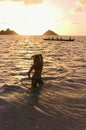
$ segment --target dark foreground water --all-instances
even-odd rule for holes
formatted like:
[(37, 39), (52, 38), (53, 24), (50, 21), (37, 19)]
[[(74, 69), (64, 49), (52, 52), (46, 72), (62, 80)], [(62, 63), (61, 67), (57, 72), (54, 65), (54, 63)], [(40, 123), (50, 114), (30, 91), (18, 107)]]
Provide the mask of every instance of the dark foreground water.
[[(43, 38), (38, 36), (0, 36), (0, 130), (86, 130), (86, 37), (74, 37), (77, 39), (73, 42), (67, 42), (43, 41)], [(44, 64), (42, 76), (44, 81), (44, 85), (36, 90), (31, 90), (30, 85), (31, 81), (27, 79), (27, 74), (28, 70), (32, 64), (31, 55), (41, 53), (42, 53), (44, 58)]]

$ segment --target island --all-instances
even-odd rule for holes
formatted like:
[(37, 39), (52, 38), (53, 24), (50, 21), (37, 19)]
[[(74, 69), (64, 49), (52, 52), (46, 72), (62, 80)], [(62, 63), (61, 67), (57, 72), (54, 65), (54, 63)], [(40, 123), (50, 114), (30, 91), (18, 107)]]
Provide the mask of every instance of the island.
[(43, 35), (45, 36), (48, 35), (53, 35), (58, 36), (58, 34), (51, 30), (46, 31)]
[(0, 31), (0, 35), (18, 35), (15, 31), (11, 30), (9, 28), (5, 30), (6, 31), (2, 30)]

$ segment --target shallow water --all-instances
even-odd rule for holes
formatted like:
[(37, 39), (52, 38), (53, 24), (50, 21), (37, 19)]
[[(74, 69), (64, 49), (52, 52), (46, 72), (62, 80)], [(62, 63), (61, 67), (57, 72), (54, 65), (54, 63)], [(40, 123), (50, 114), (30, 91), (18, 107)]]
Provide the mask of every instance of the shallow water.
[[(75, 37), (76, 41), (72, 42), (46, 41), (44, 41), (42, 37), (38, 36), (0, 36), (0, 130), (10, 130), (8, 129), (17, 130), (73, 130), (86, 130), (86, 37)], [(41, 53), (42, 53), (44, 58), (44, 65), (42, 75), (44, 81), (44, 85), (40, 88), (32, 91), (30, 85), (31, 81), (27, 77), (28, 70), (32, 64), (31, 55)]]

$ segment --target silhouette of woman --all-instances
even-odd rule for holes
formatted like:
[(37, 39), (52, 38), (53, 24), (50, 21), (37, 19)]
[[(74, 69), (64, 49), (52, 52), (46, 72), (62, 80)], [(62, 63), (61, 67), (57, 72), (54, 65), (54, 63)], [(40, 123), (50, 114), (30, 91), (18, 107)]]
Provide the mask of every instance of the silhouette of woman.
[[(28, 76), (30, 80), (31, 79), (32, 80), (31, 85), (32, 89), (33, 88), (37, 87), (37, 85), (41, 86), (39, 85), (43, 84), (43, 82), (41, 76), (42, 71), (43, 67), (43, 58), (42, 54), (37, 54), (39, 55), (34, 55), (32, 56), (33, 60), (33, 64), (28, 72)], [(32, 76), (32, 78), (30, 78), (30, 74), (34, 69), (34, 72)]]

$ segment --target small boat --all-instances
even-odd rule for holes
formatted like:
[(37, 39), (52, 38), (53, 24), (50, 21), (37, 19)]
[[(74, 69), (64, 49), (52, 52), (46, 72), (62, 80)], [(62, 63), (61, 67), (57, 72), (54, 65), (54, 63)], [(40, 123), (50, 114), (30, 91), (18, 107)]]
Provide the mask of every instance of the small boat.
[(74, 41), (76, 39), (70, 39), (72, 38), (66, 39), (58, 38), (60, 39), (56, 38), (57, 39), (53, 38), (45, 38), (42, 40), (54, 41)]

